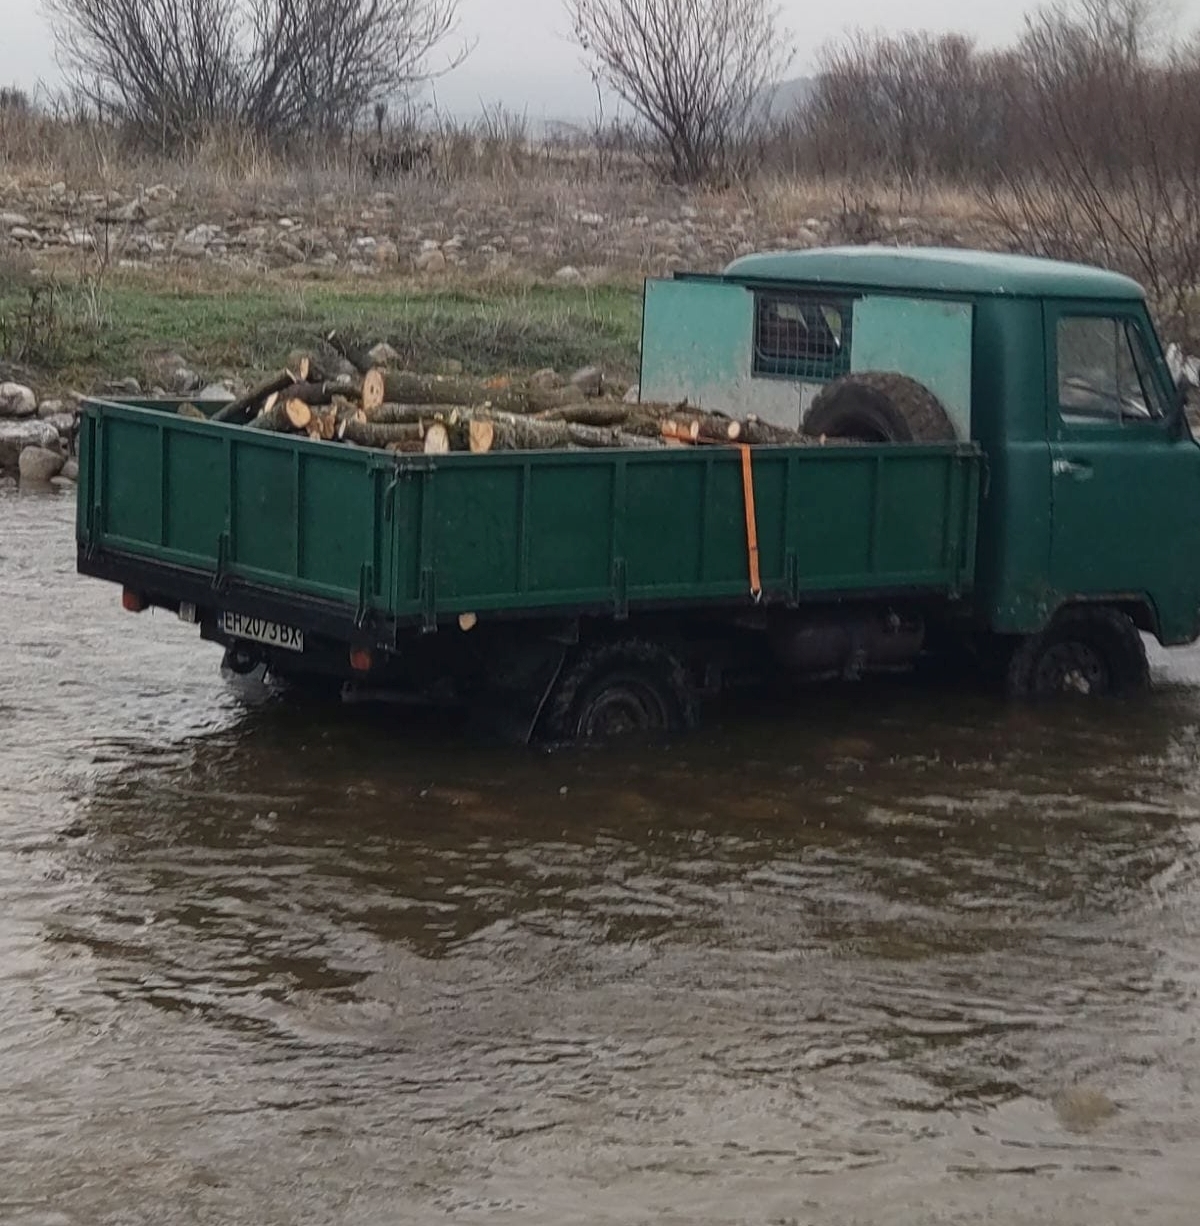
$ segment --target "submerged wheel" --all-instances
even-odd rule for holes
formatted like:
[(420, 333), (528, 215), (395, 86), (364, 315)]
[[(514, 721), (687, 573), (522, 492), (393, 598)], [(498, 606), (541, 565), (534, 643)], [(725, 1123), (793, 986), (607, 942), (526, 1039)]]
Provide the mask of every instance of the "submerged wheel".
[(1093, 696), (1125, 695), (1142, 691), (1149, 685), (1149, 669), (1143, 640), (1130, 617), (1115, 608), (1082, 606), (1061, 611), (1043, 632), (1025, 639), (1012, 654), (1007, 668), (1006, 687), (1011, 697), (1040, 698), (1066, 694)]
[(664, 647), (644, 639), (627, 639), (593, 645), (569, 659), (547, 703), (539, 724), (539, 736), (552, 741), (606, 741), (634, 734), (672, 733), (692, 729), (698, 721), (698, 700), (683, 664)]
[(891, 372), (863, 372), (842, 377), (828, 384), (815, 398), (801, 428), (807, 436), (849, 439), (864, 442), (952, 442), (956, 437), (955, 429), (943, 405), (924, 385), (906, 376)]

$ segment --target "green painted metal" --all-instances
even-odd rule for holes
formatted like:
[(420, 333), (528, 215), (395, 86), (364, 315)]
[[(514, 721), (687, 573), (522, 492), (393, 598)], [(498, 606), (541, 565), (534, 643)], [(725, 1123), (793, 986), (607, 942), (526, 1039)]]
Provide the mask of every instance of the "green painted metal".
[[(665, 603), (750, 602), (740, 460), (734, 449), (511, 453), (409, 458), (173, 417), (148, 409), (95, 404), (86, 408), (79, 500), (99, 498), (100, 511), (81, 527), (81, 546), (229, 576), (270, 589), (324, 598), (404, 623), (430, 625), (461, 612), (599, 609), (613, 612)], [(756, 449), (754, 475), (762, 577), (767, 600), (784, 601), (806, 595), (912, 589), (958, 596), (972, 587), (979, 458), (972, 446)]]
[(851, 349), (851, 371), (898, 371), (925, 385), (941, 401), (952, 421), (959, 439), (971, 438), (971, 386), (973, 310), (970, 303), (886, 295), (858, 297), (853, 304), (853, 337)]
[(722, 402), (749, 394), (753, 343), (753, 296), (740, 286), (733, 286), (717, 280), (647, 280), (644, 295), (641, 377), (643, 399), (673, 403), (687, 398), (692, 404), (716, 407), (715, 396)]
[(761, 253), (742, 257), (726, 267), (723, 278), (740, 283), (778, 282), (849, 289), (978, 296), (1097, 298), (1140, 302), (1145, 294), (1134, 280), (1099, 268), (1029, 257), (956, 249), (865, 246)]

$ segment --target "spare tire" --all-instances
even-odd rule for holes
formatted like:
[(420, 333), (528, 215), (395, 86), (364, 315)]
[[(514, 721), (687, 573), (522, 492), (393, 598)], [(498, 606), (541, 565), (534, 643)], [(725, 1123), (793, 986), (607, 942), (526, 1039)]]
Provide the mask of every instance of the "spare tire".
[(864, 442), (953, 442), (957, 437), (953, 424), (941, 402), (924, 386), (910, 377), (892, 372), (863, 372), (842, 377), (830, 383), (815, 397), (801, 427), (807, 436), (849, 439)]

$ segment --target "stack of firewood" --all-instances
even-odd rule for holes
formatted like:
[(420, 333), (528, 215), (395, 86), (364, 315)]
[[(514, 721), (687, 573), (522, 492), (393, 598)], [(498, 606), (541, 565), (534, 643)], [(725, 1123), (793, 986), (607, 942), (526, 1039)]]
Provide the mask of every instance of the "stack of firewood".
[(588, 395), (577, 386), (548, 387), (536, 380), (505, 376), (488, 379), (389, 371), (373, 364), (366, 353), (333, 332), (325, 340), (356, 373), (328, 376), (317, 357), (295, 354), (288, 368), (215, 413), (213, 420), (262, 430), (307, 434), (310, 438), (406, 452), (442, 453), (592, 447), (659, 447), (717, 443), (812, 443), (798, 432), (750, 417), (739, 419), (682, 405), (630, 403), (602, 395)]

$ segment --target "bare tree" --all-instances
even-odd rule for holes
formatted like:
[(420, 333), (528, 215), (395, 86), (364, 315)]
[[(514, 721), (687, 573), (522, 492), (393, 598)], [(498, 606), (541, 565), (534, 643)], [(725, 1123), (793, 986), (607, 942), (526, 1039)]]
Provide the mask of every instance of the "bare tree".
[(672, 175), (679, 181), (692, 182), (705, 178), (724, 163), (732, 145), (787, 68), (793, 53), (787, 34), (781, 26), (778, 7), (769, 0), (566, 0), (576, 39), (596, 75), (626, 101), (663, 142), (669, 156)]
[(1195, 330), (1195, 287), (1200, 279), (1200, 52), (1196, 46), (1161, 51), (1161, 8), (1150, 0), (1076, 0), (1044, 9), (1031, 19), (1018, 51), (1023, 73), (1009, 79), (1009, 108), (1030, 137), (1021, 166), (1005, 168), (985, 194), (995, 217), (1021, 246), (1053, 256), (1096, 261), (1127, 270), (1145, 284), (1174, 330), (1186, 337)]
[(101, 110), (168, 150), (224, 124), (248, 125), (272, 140), (304, 134), (322, 137), (343, 132), (360, 112), (379, 98), (403, 93), (428, 74), (428, 58), (455, 26), (458, 0), (44, 0), (56, 33), (60, 59), (74, 83)]

